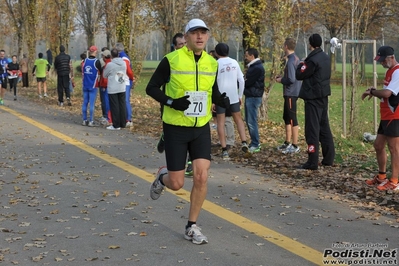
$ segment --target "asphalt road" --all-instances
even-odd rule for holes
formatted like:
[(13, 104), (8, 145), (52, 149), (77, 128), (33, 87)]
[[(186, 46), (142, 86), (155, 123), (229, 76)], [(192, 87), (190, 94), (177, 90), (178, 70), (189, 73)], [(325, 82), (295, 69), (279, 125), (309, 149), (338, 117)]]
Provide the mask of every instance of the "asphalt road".
[[(134, 134), (131, 130), (109, 131), (101, 127), (83, 127), (79, 116), (70, 114), (67, 107), (60, 108), (53, 104), (43, 108), (22, 97), (14, 102), (8, 94), (5, 99), (5, 106), (0, 106), (0, 230), (0, 265), (223, 265), (327, 265), (323, 260), (323, 252), (334, 252), (339, 257), (343, 251), (375, 249), (377, 243), (379, 249), (388, 252), (384, 259), (398, 259), (395, 250), (399, 245), (399, 238), (397, 217), (381, 216), (370, 219), (367, 210), (359, 208), (349, 201), (337, 200), (338, 196), (314, 189), (301, 189), (290, 186), (289, 181), (283, 183), (261, 174), (254, 169), (219, 160), (213, 160), (210, 173), (208, 194), (198, 224), (210, 241), (205, 245), (195, 245), (183, 238), (184, 227), (187, 221), (189, 193), (193, 181), (188, 177), (184, 189), (175, 193), (168, 190), (156, 202), (149, 198), (149, 187), (159, 166), (165, 165), (164, 157), (155, 150), (156, 139)], [(376, 265), (380, 259), (377, 253), (377, 260), (366, 265)], [(353, 253), (344, 259), (354, 259)]]

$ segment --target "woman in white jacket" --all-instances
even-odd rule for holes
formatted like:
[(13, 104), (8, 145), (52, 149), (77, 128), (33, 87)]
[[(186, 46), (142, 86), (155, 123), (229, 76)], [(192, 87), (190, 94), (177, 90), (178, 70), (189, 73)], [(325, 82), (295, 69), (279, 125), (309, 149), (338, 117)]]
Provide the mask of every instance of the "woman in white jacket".
[(108, 83), (107, 88), (109, 97), (110, 105), (110, 109), (112, 121), (112, 125), (108, 126), (107, 129), (112, 130), (119, 130), (126, 127), (126, 104), (125, 100), (126, 82), (130, 82), (126, 73), (126, 65), (122, 58), (118, 57), (118, 51), (115, 49), (111, 49), (111, 55), (112, 59), (110, 63), (107, 64), (103, 72), (103, 77), (108, 79)]

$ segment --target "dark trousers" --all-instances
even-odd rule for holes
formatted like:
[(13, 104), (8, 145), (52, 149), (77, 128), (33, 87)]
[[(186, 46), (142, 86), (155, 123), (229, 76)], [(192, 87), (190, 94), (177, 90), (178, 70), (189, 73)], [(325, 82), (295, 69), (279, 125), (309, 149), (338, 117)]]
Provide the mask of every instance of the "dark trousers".
[(99, 89), (100, 93), (100, 97), (102, 113), (102, 117), (107, 118), (108, 118), (108, 113), (110, 109), (109, 104), (109, 100), (107, 88), (100, 87)]
[(58, 101), (60, 102), (60, 103), (64, 101), (63, 99), (64, 93), (65, 91), (65, 94), (66, 98), (70, 98), (70, 79), (69, 75), (58, 75), (57, 82)]
[(109, 94), (108, 93), (109, 98), (110, 108), (111, 113), (112, 123), (115, 128), (122, 127), (120, 128), (125, 128), (126, 126), (126, 116), (127, 118), (126, 111), (126, 104), (125, 100), (126, 95), (125, 92), (121, 92), (123, 93)]
[(11, 78), (13, 79), (9, 79), (10, 86), (10, 90), (11, 92), (13, 88), (14, 94), (14, 96), (16, 96), (17, 90), (18, 78)]
[(335, 155), (335, 149), (332, 135), (329, 123), (328, 114), (328, 97), (318, 99), (310, 100), (305, 100), (305, 135), (306, 141), (308, 145), (308, 162), (313, 166), (317, 166), (319, 157), (319, 141), (321, 144), (323, 158), (322, 163), (324, 165), (332, 165), (334, 161)]
[(29, 82), (28, 73), (22, 73), (22, 85), (23, 83), (22, 87), (29, 87)]
[(0, 78), (1, 80), (1, 86), (3, 89), (7, 89), (7, 84), (8, 78), (6, 77), (2, 77)]

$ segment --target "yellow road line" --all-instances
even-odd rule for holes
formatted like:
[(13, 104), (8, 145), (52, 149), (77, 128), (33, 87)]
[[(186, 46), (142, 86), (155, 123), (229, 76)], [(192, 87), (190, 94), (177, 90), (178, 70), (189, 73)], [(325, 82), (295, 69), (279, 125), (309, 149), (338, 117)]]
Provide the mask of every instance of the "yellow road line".
[[(316, 250), (290, 238), (251, 220), (226, 209), (207, 200), (206, 199), (203, 205), (203, 209), (218, 217), (227, 221), (280, 247), (317, 265), (321, 265), (323, 257), (322, 253)], [(154, 179), (153, 175), (101, 151), (94, 148), (38, 122), (23, 115), (9, 108), (2, 106), (1, 108), (10, 113), (34, 126), (43, 130), (58, 138), (59, 138), (95, 156), (142, 179), (151, 183)], [(190, 202), (190, 192), (181, 188), (178, 192), (167, 190), (176, 196)]]

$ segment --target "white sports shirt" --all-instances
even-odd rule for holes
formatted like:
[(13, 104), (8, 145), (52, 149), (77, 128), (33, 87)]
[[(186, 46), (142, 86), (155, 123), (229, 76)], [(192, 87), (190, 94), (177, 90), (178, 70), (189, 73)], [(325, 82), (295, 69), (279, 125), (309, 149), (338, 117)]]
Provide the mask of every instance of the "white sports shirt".
[[(217, 59), (218, 65), (218, 71), (217, 82), (219, 89), (220, 93), (226, 92), (226, 96), (228, 96), (230, 100), (230, 104), (238, 103), (241, 98), (243, 94), (245, 81), (244, 80), (244, 76), (239, 65), (237, 61), (229, 57), (225, 57)], [(237, 81), (238, 83), (238, 89), (237, 86)]]

